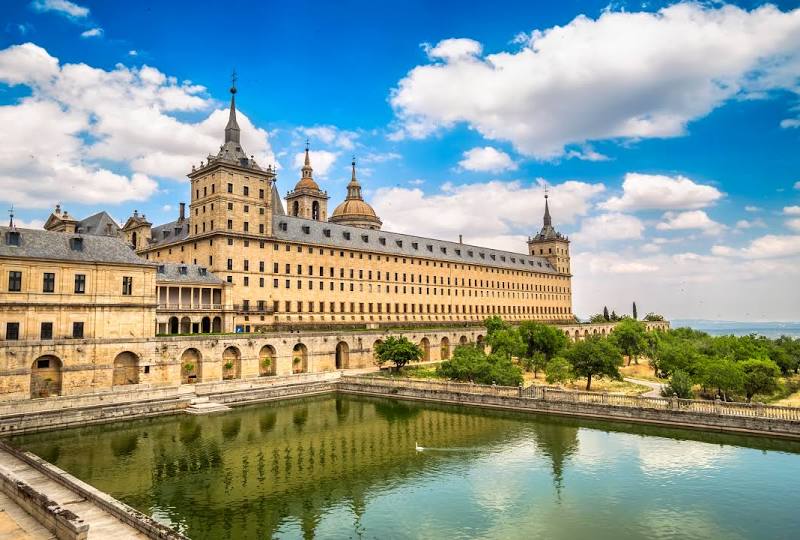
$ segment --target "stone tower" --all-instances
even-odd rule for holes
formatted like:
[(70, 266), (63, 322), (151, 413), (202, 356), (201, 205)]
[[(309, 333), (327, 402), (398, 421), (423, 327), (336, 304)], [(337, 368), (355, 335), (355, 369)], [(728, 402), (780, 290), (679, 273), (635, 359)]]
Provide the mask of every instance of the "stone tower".
[(327, 201), (329, 197), (326, 192), (322, 191), (313, 178), (313, 170), (311, 166), (309, 154), (308, 141), (306, 144), (304, 165), (301, 170), (301, 177), (294, 189), (288, 193), (286, 198), (288, 213), (293, 216), (320, 221), (327, 221)]
[(193, 167), (188, 176), (191, 181), (191, 200), (188, 218), (189, 222), (188, 237), (194, 237), (222, 233), (267, 236), (272, 235), (273, 185), (276, 176), (272, 167), (263, 170), (243, 149), (240, 140), (240, 129), (237, 123), (235, 97), (237, 91), (234, 74), (230, 104), (229, 119), (224, 131), (224, 142), (216, 156), (209, 154), (206, 163), (201, 162), (199, 167)]
[(529, 254), (538, 256), (545, 257), (550, 263), (559, 273), (571, 275), (569, 247), (570, 242), (568, 238), (555, 230), (552, 224), (552, 220), (549, 209), (548, 198), (548, 194), (545, 190), (545, 209), (542, 228), (538, 234), (528, 240)]

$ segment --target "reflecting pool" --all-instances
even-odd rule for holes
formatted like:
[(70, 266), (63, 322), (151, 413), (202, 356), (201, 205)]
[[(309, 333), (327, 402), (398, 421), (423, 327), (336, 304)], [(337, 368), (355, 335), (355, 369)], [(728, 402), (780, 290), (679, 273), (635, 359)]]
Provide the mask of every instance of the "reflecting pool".
[(800, 443), (671, 429), (520, 414), (401, 401), (332, 395), (238, 408), (225, 414), (204, 417), (174, 416), (19, 436), (11, 441), (195, 539), (296, 538), (545, 538), (549, 539), (690, 538), (762, 539), (800, 538)]

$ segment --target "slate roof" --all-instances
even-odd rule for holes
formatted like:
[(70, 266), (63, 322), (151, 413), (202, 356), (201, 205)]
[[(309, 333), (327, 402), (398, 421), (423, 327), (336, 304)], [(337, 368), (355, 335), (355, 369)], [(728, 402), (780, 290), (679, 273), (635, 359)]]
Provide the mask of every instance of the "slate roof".
[(78, 222), (77, 227), (77, 231), (84, 234), (101, 235), (109, 235), (108, 230), (108, 224), (112, 226), (111, 235), (117, 235), (120, 229), (119, 225), (114, 220), (107, 212), (102, 211)]
[[(165, 262), (159, 264), (156, 279), (157, 283), (203, 283), (211, 285), (223, 285), (225, 282), (220, 278), (203, 267), (198, 265), (191, 264), (171, 263)], [(181, 268), (185, 268), (185, 272), (181, 272)]]
[[(32, 229), (16, 229), (20, 234), (20, 246), (8, 245), (7, 239), (8, 227), (0, 227), (0, 257), (7, 257), (17, 259), (23, 259), (27, 258), (84, 262), (95, 262), (150, 266), (155, 265), (136, 255), (134, 251), (122, 240), (116, 237), (87, 234), (78, 234)], [(82, 238), (82, 250), (72, 250), (70, 240), (74, 238)]]
[(177, 220), (151, 228), (151, 235), (152, 241), (150, 245), (151, 246), (179, 241), (184, 239), (189, 235), (190, 219), (184, 219), (183, 221)]
[[(277, 216), (273, 217), (273, 234), (276, 239), (300, 243), (308, 243), (342, 249), (368, 250), (377, 253), (410, 257), (417, 257), (456, 263), (490, 266), (523, 271), (530, 271), (553, 274), (558, 272), (545, 258), (541, 257), (428, 238), (377, 230), (370, 230), (361, 228), (311, 220), (290, 216)], [(325, 230), (331, 231), (326, 236)], [(285, 224), (285, 229), (280, 224)]]

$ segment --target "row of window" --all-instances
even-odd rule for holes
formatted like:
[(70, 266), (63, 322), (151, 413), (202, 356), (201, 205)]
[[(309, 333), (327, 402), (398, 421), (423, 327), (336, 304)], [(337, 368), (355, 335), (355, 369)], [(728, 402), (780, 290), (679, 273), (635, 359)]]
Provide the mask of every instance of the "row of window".
[[(8, 278), (8, 292), (22, 292), (23, 271), (10, 271)], [(55, 293), (56, 274), (51, 272), (44, 272), (42, 275), (42, 293)], [(85, 294), (86, 290), (86, 274), (75, 274), (74, 279), (74, 287), (73, 292), (76, 294)], [(133, 277), (127, 276), (122, 277), (122, 295), (132, 295), (133, 287)]]
[[(20, 322), (6, 322), (6, 330), (5, 339), (11, 341), (20, 339)], [(41, 322), (40, 329), (40, 340), (49, 340), (53, 339), (53, 322)], [(73, 322), (72, 327), (72, 338), (80, 339), (84, 337), (84, 322)]]
[[(249, 186), (243, 186), (242, 191), (242, 196), (250, 196), (250, 191)], [(232, 194), (234, 193), (234, 183), (227, 183), (227, 193)], [(265, 199), (265, 189), (259, 189), (258, 194), (259, 199)], [(203, 197), (209, 196), (208, 188), (206, 185), (203, 189)], [(196, 195), (195, 199), (200, 199), (201, 197), (199, 189), (196, 189)], [(215, 194), (215, 184), (211, 184), (211, 195)]]
[[(340, 302), (287, 301), (283, 302), (284, 312), (309, 313), (326, 313), (326, 307), (329, 313), (339, 313), (389, 313), (452, 314), (505, 314), (570, 315), (571, 308), (563, 306), (511, 306), (459, 305), (431, 304)], [(280, 313), (281, 301), (273, 301), (273, 312)], [(250, 300), (243, 300), (243, 311), (250, 311)], [(265, 301), (258, 301), (258, 311), (265, 311)]]

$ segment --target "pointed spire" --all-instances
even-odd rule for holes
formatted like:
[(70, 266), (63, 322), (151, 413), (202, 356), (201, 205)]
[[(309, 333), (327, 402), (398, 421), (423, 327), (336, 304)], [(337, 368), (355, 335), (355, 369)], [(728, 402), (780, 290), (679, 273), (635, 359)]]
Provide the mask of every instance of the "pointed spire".
[(354, 199), (363, 200), (361, 194), (361, 187), (357, 179), (356, 174), (356, 163), (355, 156), (353, 156), (351, 164), (352, 168), (351, 179), (347, 187), (347, 194), (346, 199)]
[(548, 198), (549, 197), (548, 193), (548, 189), (545, 185), (545, 192), (544, 196), (545, 200), (545, 206), (544, 219), (543, 221), (544, 227), (552, 227), (552, 221), (549, 209)]
[(305, 165), (306, 167), (310, 167), (309, 146), (309, 141), (308, 137), (306, 141), (305, 152)]
[(10, 216), (9, 229), (13, 231), (15, 228), (14, 218), (15, 216), (13, 204), (10, 208), (9, 212)]
[(240, 129), (238, 125), (236, 117), (235, 94), (237, 93), (236, 82), (237, 78), (235, 69), (232, 74), (232, 85), (230, 89), (231, 97), (229, 116), (229, 119), (225, 129), (225, 142), (233, 142), (239, 144), (240, 142)]

